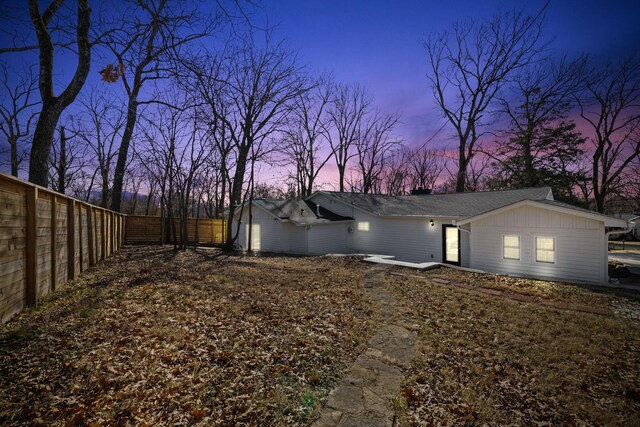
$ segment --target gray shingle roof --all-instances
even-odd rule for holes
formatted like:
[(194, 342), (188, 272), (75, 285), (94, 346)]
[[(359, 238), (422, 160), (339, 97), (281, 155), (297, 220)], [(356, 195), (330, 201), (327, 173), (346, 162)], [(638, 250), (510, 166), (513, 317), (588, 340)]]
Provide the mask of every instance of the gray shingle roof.
[(323, 192), (336, 199), (371, 213), (381, 216), (415, 216), (456, 217), (463, 218), (477, 215), (524, 200), (546, 200), (552, 190), (548, 187), (541, 188), (533, 188), (484, 192), (420, 195), (394, 196), (357, 193)]
[(254, 199), (255, 204), (265, 209), (275, 216), (282, 220), (288, 220), (300, 224), (318, 224), (338, 221), (353, 220), (353, 218), (341, 216), (332, 212), (321, 206), (320, 209), (320, 216), (317, 216), (317, 206), (314, 202), (301, 200), (265, 199)]

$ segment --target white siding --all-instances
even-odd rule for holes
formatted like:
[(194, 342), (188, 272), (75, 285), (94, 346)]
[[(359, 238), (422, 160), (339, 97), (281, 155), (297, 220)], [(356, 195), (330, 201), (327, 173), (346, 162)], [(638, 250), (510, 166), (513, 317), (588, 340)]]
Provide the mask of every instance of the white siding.
[[(422, 217), (418, 218), (405, 217), (401, 218), (381, 217), (367, 213), (330, 198), (322, 194), (318, 194), (311, 200), (340, 215), (354, 217), (353, 232), (347, 235), (347, 252), (356, 253), (370, 253), (395, 256), (399, 260), (413, 262), (422, 262), (427, 261), (442, 262), (442, 224), (452, 224), (452, 219), (444, 218), (434, 218), (434, 227), (429, 226), (429, 218)], [(469, 266), (469, 234), (461, 231), (461, 258), (463, 266)], [(369, 223), (366, 225), (358, 226), (361, 223)], [(310, 233), (309, 245), (312, 242)]]
[(307, 232), (304, 226), (297, 226), (291, 223), (284, 223), (283, 226), (283, 232), (285, 233), (283, 236), (283, 240), (288, 238), (289, 246), (289, 252), (295, 254), (300, 254), (307, 255), (307, 240), (306, 242)]
[[(444, 220), (434, 219), (434, 227), (430, 226), (429, 218), (400, 218), (378, 217), (357, 211), (355, 213), (354, 231), (350, 239), (350, 248), (352, 252), (371, 253), (394, 256), (399, 260), (413, 262), (422, 262), (427, 261), (442, 262), (442, 223), (450, 224), (451, 220)], [(358, 222), (369, 222), (369, 228), (366, 232), (358, 230)]]
[(307, 231), (308, 245), (308, 254), (347, 253), (349, 250), (348, 242), (349, 234), (348, 228), (353, 225), (350, 223), (339, 223), (335, 224), (329, 224), (315, 225)]
[[(606, 257), (604, 237), (604, 224), (599, 221), (581, 218), (576, 216), (536, 207), (523, 206), (511, 210), (475, 221), (471, 223), (470, 246), (470, 267), (492, 272), (545, 279), (593, 283), (603, 283), (606, 279)], [(555, 237), (555, 264), (535, 262), (535, 236), (544, 236)], [(520, 236), (521, 260), (503, 259), (502, 248), (502, 239), (505, 234)]]
[[(253, 228), (252, 237), (253, 245), (252, 249), (264, 252), (287, 252), (290, 250), (289, 243), (290, 239), (287, 238), (286, 229), (281, 221), (276, 220), (274, 216), (265, 211), (264, 209), (254, 206), (252, 210), (252, 220)], [(241, 246), (241, 249), (248, 249), (248, 229), (247, 227), (249, 223), (248, 208), (245, 208), (242, 215), (239, 235), (236, 243)]]

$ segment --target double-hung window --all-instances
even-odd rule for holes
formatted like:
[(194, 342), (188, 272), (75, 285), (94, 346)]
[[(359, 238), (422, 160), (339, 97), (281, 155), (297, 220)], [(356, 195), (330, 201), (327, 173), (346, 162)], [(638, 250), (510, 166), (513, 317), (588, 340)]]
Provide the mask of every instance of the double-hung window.
[(516, 235), (503, 235), (503, 258), (505, 259), (520, 260), (520, 236)]
[(551, 237), (539, 236), (535, 236), (535, 258), (536, 262), (549, 263), (555, 263), (555, 238)]

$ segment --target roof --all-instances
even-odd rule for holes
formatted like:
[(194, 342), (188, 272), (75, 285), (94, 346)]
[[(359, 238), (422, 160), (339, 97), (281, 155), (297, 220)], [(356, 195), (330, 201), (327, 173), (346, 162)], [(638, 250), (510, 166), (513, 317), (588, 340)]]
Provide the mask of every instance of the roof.
[(277, 218), (283, 221), (290, 221), (300, 225), (329, 223), (339, 221), (349, 221), (354, 219), (352, 218), (339, 215), (325, 208), (320, 206), (318, 216), (318, 206), (314, 202), (306, 200), (263, 199), (254, 199), (254, 203), (267, 211)]
[(376, 215), (393, 217), (398, 216), (419, 216), (463, 218), (473, 216), (524, 200), (546, 200), (553, 197), (550, 187), (510, 190), (443, 194), (394, 196), (358, 193), (320, 192), (332, 198), (360, 209)]

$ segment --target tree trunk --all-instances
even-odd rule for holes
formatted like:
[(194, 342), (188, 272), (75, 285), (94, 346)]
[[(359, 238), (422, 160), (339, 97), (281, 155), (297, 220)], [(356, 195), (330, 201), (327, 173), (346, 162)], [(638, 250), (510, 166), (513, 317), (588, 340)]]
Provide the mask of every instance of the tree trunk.
[(141, 85), (134, 81), (134, 87), (132, 93), (129, 98), (127, 113), (127, 120), (118, 154), (118, 158), (114, 172), (114, 178), (112, 190), (112, 200), (111, 207), (113, 211), (121, 212), (122, 196), (124, 175), (128, 158), (128, 151), (132, 138), (137, 118), (137, 110), (138, 106), (137, 97)]
[(11, 175), (15, 177), (18, 177), (18, 157), (17, 142), (18, 144), (17, 138), (10, 138), (9, 142), (11, 149)]
[(466, 172), (468, 163), (465, 155), (465, 151), (463, 146), (461, 144), (459, 151), (459, 166), (456, 178), (456, 192), (461, 193), (465, 191), (466, 187)]
[(49, 7), (44, 15), (40, 14), (38, 0), (29, 0), (29, 13), (37, 36), (39, 49), (39, 88), (42, 101), (42, 107), (35, 129), (30, 157), (29, 174), (29, 181), (44, 187), (48, 186), (48, 173), (50, 152), (57, 123), (64, 109), (70, 105), (77, 96), (85, 82), (90, 69), (90, 61), (91, 45), (89, 41), (90, 17), (91, 11), (86, 0), (78, 0), (77, 17), (77, 35), (78, 63), (73, 78), (69, 84), (59, 96), (54, 96), (53, 75), (54, 49), (47, 26), (63, 2), (57, 2)]

